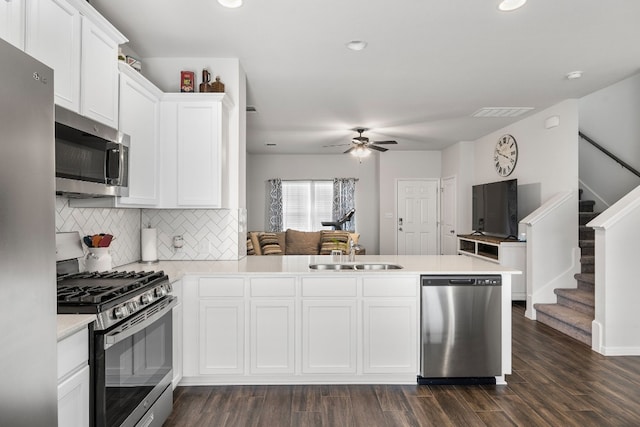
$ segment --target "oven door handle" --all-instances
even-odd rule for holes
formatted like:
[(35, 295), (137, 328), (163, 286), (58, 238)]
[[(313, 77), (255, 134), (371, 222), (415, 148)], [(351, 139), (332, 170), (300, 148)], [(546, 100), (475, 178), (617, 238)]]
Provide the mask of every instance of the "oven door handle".
[[(177, 298), (169, 296), (168, 299), (162, 302), (163, 306), (157, 311), (150, 315), (143, 321), (139, 323), (134, 323), (133, 326), (129, 326), (129, 321), (126, 326), (120, 326), (107, 334), (104, 335), (104, 348), (105, 350), (127, 338), (143, 330), (166, 314), (171, 311), (173, 307), (177, 304)], [(144, 315), (143, 313), (130, 319), (133, 321), (139, 316)]]

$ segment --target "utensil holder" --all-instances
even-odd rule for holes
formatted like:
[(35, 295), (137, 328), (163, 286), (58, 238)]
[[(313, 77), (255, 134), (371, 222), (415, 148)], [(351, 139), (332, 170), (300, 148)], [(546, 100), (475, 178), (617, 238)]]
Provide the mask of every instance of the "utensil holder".
[(96, 248), (88, 248), (89, 253), (85, 256), (85, 267), (86, 271), (93, 272), (99, 272), (111, 270), (112, 266), (112, 258), (109, 252), (109, 248), (105, 247), (100, 247)]

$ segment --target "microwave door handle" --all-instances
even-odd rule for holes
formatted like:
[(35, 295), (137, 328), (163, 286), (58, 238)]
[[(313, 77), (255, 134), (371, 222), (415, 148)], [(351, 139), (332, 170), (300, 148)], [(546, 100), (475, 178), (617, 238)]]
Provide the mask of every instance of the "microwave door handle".
[(105, 176), (107, 184), (115, 185), (119, 185), (120, 172), (121, 168), (121, 154), (119, 149), (116, 144), (109, 144), (107, 148), (106, 155)]

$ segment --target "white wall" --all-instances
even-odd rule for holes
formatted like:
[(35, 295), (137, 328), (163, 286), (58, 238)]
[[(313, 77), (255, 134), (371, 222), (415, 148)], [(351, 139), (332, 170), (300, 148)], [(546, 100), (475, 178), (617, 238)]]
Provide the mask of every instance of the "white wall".
[(456, 234), (467, 234), (471, 232), (472, 213), (471, 209), (472, 203), (472, 189), (474, 174), (475, 163), (474, 158), (475, 146), (473, 142), (468, 141), (464, 141), (442, 150), (442, 178), (456, 176), (456, 198), (457, 202), (456, 207)]
[(439, 179), (441, 175), (441, 163), (442, 153), (438, 151), (389, 151), (380, 155), (379, 192), (379, 219), (379, 231), (380, 241), (379, 254), (396, 254), (397, 211), (396, 206), (396, 185), (398, 179), (431, 178)]
[[(474, 184), (517, 178), (519, 185), (540, 183), (541, 199), (542, 203), (560, 191), (578, 190), (578, 104), (576, 100), (567, 100), (477, 140), (475, 144), (475, 159)], [(493, 153), (496, 143), (503, 134), (511, 134), (517, 140), (519, 152), (518, 162), (514, 171), (508, 178), (501, 178), (494, 169)], [(545, 120), (553, 116), (558, 116), (560, 124), (556, 128), (545, 129)]]
[[(640, 98), (640, 73), (631, 77), (581, 98), (579, 104), (580, 127), (581, 131), (611, 152), (640, 171)], [(614, 203), (640, 183), (640, 179), (625, 169), (588, 143), (580, 141), (580, 178), (585, 184), (585, 192), (583, 199), (596, 200), (595, 211), (600, 212)]]
[(359, 163), (355, 157), (341, 154), (331, 155), (281, 155), (247, 154), (247, 203), (248, 231), (266, 230), (267, 204), (267, 180), (272, 178), (291, 179), (332, 179), (336, 177), (347, 178), (351, 177), (359, 179), (356, 185), (356, 231), (361, 234), (359, 243), (364, 246), (368, 254), (377, 254), (379, 242), (378, 227), (378, 166), (377, 155), (373, 155)]

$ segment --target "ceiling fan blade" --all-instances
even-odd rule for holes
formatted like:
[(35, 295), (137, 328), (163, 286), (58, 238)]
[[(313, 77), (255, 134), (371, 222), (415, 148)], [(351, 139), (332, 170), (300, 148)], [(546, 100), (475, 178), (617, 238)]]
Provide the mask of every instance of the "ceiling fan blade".
[(346, 154), (352, 152), (354, 149), (355, 151), (355, 148), (357, 147), (353, 146), (352, 147), (345, 151), (343, 154)]
[(387, 148), (379, 147), (375, 146), (377, 145), (370, 144), (366, 146), (366, 148), (375, 150), (380, 152), (384, 152), (389, 150)]
[(392, 140), (388, 140), (386, 141), (373, 141), (372, 144), (379, 144), (377, 145), (384, 144), (398, 144), (397, 141)]
[(367, 137), (359, 136), (358, 137), (354, 137), (352, 138), (352, 142), (357, 143), (361, 143), (368, 142), (369, 140)]
[(349, 143), (345, 143), (341, 144), (336, 144), (324, 145), (323, 148), (332, 147), (345, 146), (352, 145)]

